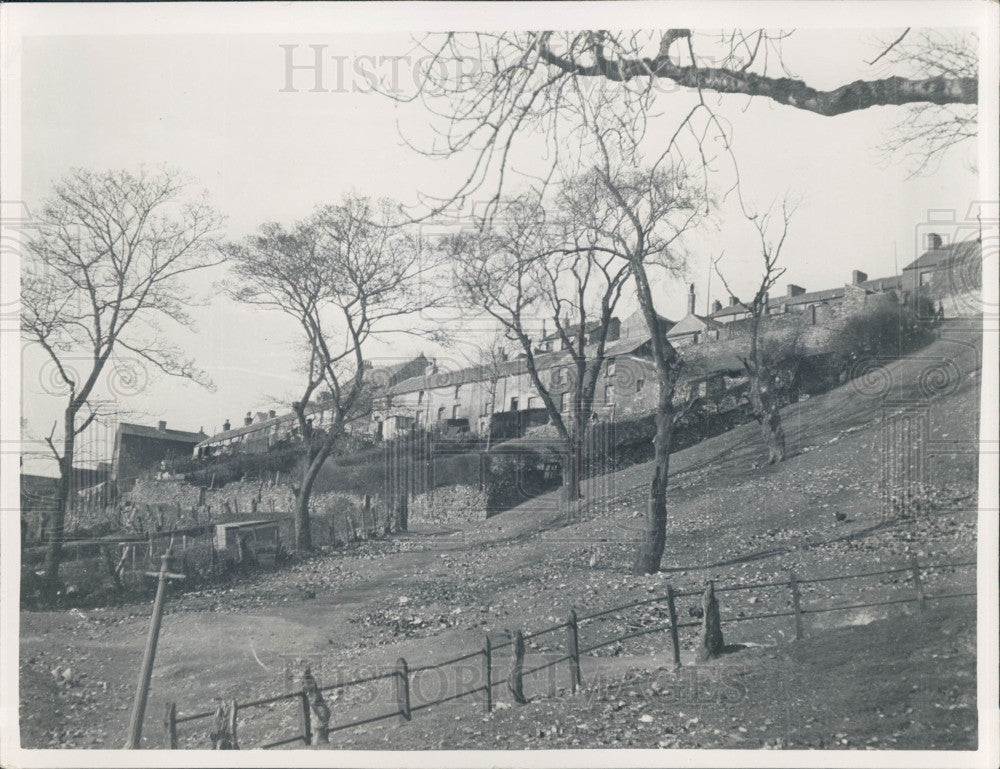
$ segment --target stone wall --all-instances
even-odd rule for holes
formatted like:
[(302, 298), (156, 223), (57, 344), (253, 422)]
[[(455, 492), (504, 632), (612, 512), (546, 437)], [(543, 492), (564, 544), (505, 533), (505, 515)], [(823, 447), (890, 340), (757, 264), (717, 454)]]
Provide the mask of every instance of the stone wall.
[(409, 503), (409, 520), (411, 524), (432, 524), (445, 525), (465, 523), (485, 520), (487, 516), (487, 508), (486, 493), (471, 486), (458, 485), (436, 488), (429, 492), (415, 496)]

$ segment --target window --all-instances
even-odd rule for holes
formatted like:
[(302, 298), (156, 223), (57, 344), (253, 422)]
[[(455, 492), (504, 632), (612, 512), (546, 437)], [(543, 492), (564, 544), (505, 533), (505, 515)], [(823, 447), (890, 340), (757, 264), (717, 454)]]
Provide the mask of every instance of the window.
[(527, 408), (530, 409), (537, 408), (537, 400), (538, 400), (536, 396), (529, 396), (527, 403)]
[(610, 384), (605, 387), (605, 403), (610, 404), (614, 403), (614, 385)]
[(606, 376), (610, 378), (615, 376), (616, 370), (616, 362), (614, 358), (611, 358), (607, 360)]
[(566, 411), (569, 405), (570, 400), (568, 392), (563, 392), (560, 396), (560, 411)]
[(638, 393), (642, 391), (644, 387), (645, 381), (644, 383), (644, 379), (637, 379), (636, 384), (636, 393)]
[(459, 404), (455, 404), (452, 408), (452, 419), (457, 419), (458, 417), (459, 408)]
[(442, 407), (439, 407), (437, 414), (437, 419), (439, 422), (444, 420), (445, 409), (442, 405)]
[(456, 384), (454, 388), (454, 396), (456, 399), (459, 397), (461, 388), (461, 384)]
[(420, 405), (423, 403), (424, 397), (424, 392), (425, 391), (421, 390), (418, 393), (418, 397), (417, 404)]
[(513, 396), (510, 400), (510, 411), (518, 411), (518, 398)]

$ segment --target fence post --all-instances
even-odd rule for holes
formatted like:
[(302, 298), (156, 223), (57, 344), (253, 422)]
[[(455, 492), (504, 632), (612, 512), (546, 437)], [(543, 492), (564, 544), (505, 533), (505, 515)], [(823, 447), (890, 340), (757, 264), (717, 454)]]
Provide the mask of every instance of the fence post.
[(525, 644), (522, 630), (517, 630), (514, 637), (514, 659), (513, 666), (508, 681), (508, 687), (517, 703), (525, 705), (528, 701), (523, 692), (523, 665), (525, 653)]
[(302, 731), (302, 736), (303, 740), (306, 745), (312, 745), (312, 729), (310, 703), (307, 695), (304, 690), (299, 694), (301, 709)]
[(703, 621), (703, 629), (702, 646), (699, 653), (702, 660), (716, 657), (723, 651), (724, 645), (719, 608), (719, 604), (714, 592), (714, 582), (710, 580), (702, 597)]
[(677, 617), (675, 601), (675, 592), (672, 586), (668, 584), (667, 589), (667, 600), (670, 626), (670, 630), (673, 653), (674, 666), (677, 668), (681, 667), (679, 637), (679, 631), (677, 625)]
[(572, 694), (576, 694), (578, 686), (582, 683), (581, 678), (579, 654), (578, 633), (578, 627), (577, 616), (575, 610), (570, 610), (567, 625), (568, 634), (567, 641), (567, 646), (569, 657), (571, 690)]
[(485, 695), (486, 713), (492, 713), (492, 648), (491, 641), (488, 634), (485, 634), (484, 649), (485, 687)]
[(795, 626), (795, 636), (796, 640), (801, 640), (803, 635), (801, 609), (800, 602), (801, 604), (799, 584), (794, 571), (790, 571), (789, 576), (789, 582), (792, 595)]
[(397, 661), (396, 682), (397, 705), (400, 713), (401, 719), (407, 721), (411, 720), (410, 694), (408, 666), (404, 658), (400, 657)]
[(235, 750), (239, 750), (237, 735), (237, 715), (238, 705), (235, 699), (229, 700), (228, 715), (229, 732), (231, 743), (231, 749)]
[(316, 717), (317, 721), (314, 739), (311, 744), (329, 743), (329, 732), (330, 710), (324, 699), (317, 683), (311, 672), (311, 669), (307, 666), (303, 673), (303, 693), (310, 705), (312, 712)]
[(177, 738), (176, 715), (176, 705), (172, 702), (168, 702), (165, 706), (164, 726), (166, 746), (170, 749), (176, 749), (178, 744)]
[(213, 750), (239, 750), (236, 734), (236, 718), (237, 704), (235, 700), (231, 700), (225, 705), (220, 703), (217, 708), (214, 719), (214, 728), (209, 734)]
[(916, 556), (911, 556), (911, 566), (917, 599), (918, 611), (924, 612), (926, 607), (926, 599), (923, 587), (920, 570)]

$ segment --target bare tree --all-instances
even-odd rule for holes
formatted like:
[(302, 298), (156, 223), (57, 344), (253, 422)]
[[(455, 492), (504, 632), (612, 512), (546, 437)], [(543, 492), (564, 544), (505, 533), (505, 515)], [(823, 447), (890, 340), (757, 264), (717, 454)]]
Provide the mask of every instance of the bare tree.
[[(973, 133), (978, 95), (978, 76), (974, 35), (955, 33), (948, 48), (941, 49), (941, 35), (925, 34), (926, 43), (909, 43), (921, 36), (914, 34), (871, 62), (894, 70), (888, 76), (850, 82), (831, 89), (820, 89), (794, 77), (784, 59), (783, 44), (793, 31), (757, 29), (704, 32), (684, 28), (651, 30), (517, 31), (427, 34), (419, 43), (426, 54), (419, 88), (411, 94), (386, 94), (400, 101), (420, 100), (439, 119), (432, 144), (418, 147), (425, 154), (444, 156), (471, 153), (472, 163), (466, 178), (445, 200), (449, 203), (490, 184), (496, 204), (505, 179), (512, 171), (516, 139), (531, 134), (546, 136), (552, 167), (573, 147), (574, 115), (602, 84), (612, 85), (616, 108), (603, 111), (606, 127), (619, 126), (626, 142), (642, 138), (651, 119), (672, 121), (670, 137), (660, 151), (705, 156), (719, 140), (728, 153), (733, 127), (712, 95), (739, 95), (741, 110), (749, 99), (761, 99), (828, 119), (877, 106), (900, 106), (908, 109), (900, 124), (910, 125), (912, 108), (918, 115), (942, 117), (936, 126), (900, 134), (902, 143), (932, 154)], [(662, 98), (677, 101), (681, 106), (672, 110), (660, 109)], [(959, 116), (960, 130), (948, 130), (948, 115)]]
[(633, 565), (633, 574), (655, 573), (659, 568), (665, 546), (667, 514), (666, 499), (674, 428), (678, 420), (691, 406), (685, 403), (678, 414), (675, 389), (683, 366), (681, 360), (666, 338), (663, 323), (654, 303), (651, 276), (658, 270), (676, 278), (683, 274), (687, 259), (681, 247), (681, 237), (696, 225), (706, 212), (710, 203), (699, 188), (693, 185), (684, 167), (663, 154), (652, 166), (634, 165), (628, 160), (615, 156), (605, 140), (605, 134), (596, 123), (589, 123), (598, 149), (596, 165), (588, 174), (594, 181), (594, 213), (589, 226), (595, 249), (625, 260), (636, 283), (638, 300), (650, 337), (650, 345), (658, 381), (658, 398), (655, 416), (654, 465), (647, 503), (643, 540)]
[(186, 184), (176, 171), (100, 172), (77, 169), (55, 185), (52, 197), (44, 204), (39, 231), (28, 241), (23, 265), (21, 323), (23, 338), (42, 347), (55, 367), (56, 379), (67, 394), (60, 451), (51, 433), (46, 440), (60, 468), (59, 494), (47, 529), (46, 580), (53, 586), (57, 585), (77, 438), (103, 414), (94, 392), (107, 365), (127, 370), (126, 356), (165, 374), (209, 384), (207, 378), (161, 332), (159, 321), (165, 318), (188, 327), (192, 322), (187, 310), (194, 299), (185, 284), (185, 274), (221, 263), (215, 242), (221, 220), (202, 197), (189, 203), (182, 200)]
[[(594, 410), (594, 395), (604, 360), (612, 316), (629, 276), (629, 265), (614, 254), (596, 250), (582, 238), (583, 228), (573, 217), (581, 208), (578, 180), (569, 180), (560, 191), (558, 213), (548, 215), (540, 195), (503, 200), (498, 219), (481, 223), (477, 232), (461, 234), (446, 240), (458, 292), (467, 305), (489, 314), (521, 348), (522, 360), (564, 448), (562, 463), (564, 494), (568, 504), (581, 498), (580, 485), (585, 434)], [(540, 318), (552, 322), (557, 351), (539, 349), (532, 333)], [(542, 363), (553, 370), (548, 377), (543, 376)]]
[[(949, 149), (977, 136), (977, 110), (974, 103), (929, 100), (913, 104), (896, 123), (881, 146), (887, 153), (904, 155), (912, 165), (912, 174), (917, 175), (935, 166)], [(874, 66), (886, 66), (928, 82), (965, 80), (978, 83), (978, 35), (964, 30), (907, 30), (887, 44), (883, 52), (870, 63)]]
[[(229, 292), (236, 300), (284, 312), (298, 323), (306, 352), (304, 385), (292, 407), (298, 427), (301, 457), (294, 485), (296, 547), (300, 550), (312, 549), (309, 502), (318, 473), (344, 434), (345, 421), (355, 416), (364, 396), (367, 367), (363, 352), (370, 339), (382, 334), (408, 330), (388, 327), (387, 321), (414, 313), (431, 305), (422, 292), (427, 263), (414, 240), (401, 230), (392, 203), (350, 196), (340, 204), (320, 207), (309, 217), (288, 229), (276, 223), (263, 224), (257, 234), (226, 247), (238, 284)], [(324, 427), (314, 422), (316, 413), (330, 414)], [(320, 398), (321, 388), (327, 388), (326, 398)]]
[(768, 451), (768, 465), (784, 461), (786, 453), (785, 436), (780, 417), (778, 391), (778, 365), (783, 353), (790, 353), (779, 344), (772, 344), (770, 350), (763, 340), (768, 312), (769, 292), (787, 270), (780, 263), (781, 253), (793, 213), (786, 200), (782, 202), (778, 234), (772, 237), (769, 232), (774, 218), (773, 210), (763, 215), (751, 215), (747, 217), (757, 231), (762, 265), (762, 273), (750, 303), (741, 302), (730, 286), (719, 267), (721, 256), (712, 263), (729, 294), (747, 309), (749, 316), (749, 343), (748, 355), (741, 358), (749, 378), (749, 397), (752, 411), (761, 428), (763, 441)]

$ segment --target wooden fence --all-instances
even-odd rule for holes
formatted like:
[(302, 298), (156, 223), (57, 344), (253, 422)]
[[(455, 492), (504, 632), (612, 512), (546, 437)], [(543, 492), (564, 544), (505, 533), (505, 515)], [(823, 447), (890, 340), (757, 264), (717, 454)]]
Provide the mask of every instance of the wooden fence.
[[(697, 596), (715, 601), (714, 594), (779, 588), (789, 590), (792, 610), (715, 618), (717, 622), (728, 623), (775, 618), (792, 618), (795, 637), (801, 640), (805, 615), (916, 602), (919, 612), (931, 601), (976, 596), (974, 591), (927, 595), (921, 573), (939, 569), (954, 569), (975, 566), (975, 561), (921, 565), (914, 559), (903, 566), (853, 574), (802, 579), (790, 572), (788, 579), (717, 587), (710, 582), (705, 590), (677, 591), (669, 584), (664, 594), (607, 608), (580, 616), (572, 609), (565, 621), (533, 632), (514, 631), (504, 643), (496, 643), (486, 634), (482, 647), (440, 662), (412, 667), (401, 657), (392, 670), (319, 687), (308, 668), (304, 668), (301, 690), (243, 703), (230, 700), (211, 710), (179, 716), (174, 703), (167, 703), (164, 721), (166, 747), (177, 748), (177, 725), (214, 718), (210, 738), (213, 749), (238, 749), (237, 722), (239, 712), (283, 702), (293, 702), (299, 713), (300, 728), (293, 736), (254, 747), (273, 748), (300, 742), (307, 746), (329, 742), (332, 733), (388, 719), (410, 720), (415, 712), (478, 694), (486, 714), (494, 709), (494, 688), (506, 685), (515, 703), (529, 702), (524, 693), (524, 678), (566, 662), (572, 694), (582, 685), (580, 656), (613, 644), (653, 633), (669, 632), (674, 666), (681, 667), (680, 630), (700, 626), (708, 627), (708, 614), (694, 621), (678, 622), (676, 602), (678, 598)], [(833, 606), (806, 606), (802, 598), (801, 586), (895, 574), (908, 574), (913, 586), (913, 593), (902, 598)], [(330, 725), (331, 710), (322, 693), (390, 680), (396, 708), (387, 712)], [(419, 674), (474, 660), (479, 659), (482, 684), (414, 705), (411, 701), (411, 688)], [(663, 605), (669, 621), (580, 645), (580, 626), (639, 607)], [(564, 643), (555, 642), (563, 654), (525, 669), (527, 642), (565, 630)], [(494, 676), (497, 651), (510, 649), (510, 672), (505, 679)]]

